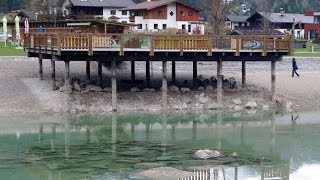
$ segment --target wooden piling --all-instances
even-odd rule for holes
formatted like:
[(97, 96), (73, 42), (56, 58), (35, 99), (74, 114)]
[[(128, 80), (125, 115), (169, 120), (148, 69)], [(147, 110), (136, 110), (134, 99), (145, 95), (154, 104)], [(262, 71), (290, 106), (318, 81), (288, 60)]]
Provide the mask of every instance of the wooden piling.
[(131, 84), (134, 84), (135, 80), (135, 61), (131, 61)]
[(276, 78), (275, 69), (275, 65), (276, 61), (274, 60), (272, 60), (271, 63), (271, 84), (272, 100), (275, 101), (276, 99)]
[(89, 81), (90, 81), (91, 77), (90, 76), (90, 65), (91, 61), (90, 63), (92, 57), (91, 56), (87, 58), (89, 59), (86, 60), (86, 80)]
[(116, 74), (116, 62), (114, 58), (111, 63), (111, 68), (112, 74), (111, 78), (112, 94), (112, 109), (113, 111), (117, 111), (117, 89)]
[(197, 85), (197, 79), (198, 81), (197, 75), (198, 77), (197, 72), (197, 62), (195, 59), (193, 62), (193, 86), (196, 87)]
[(55, 90), (56, 90), (55, 79), (55, 65), (54, 56), (52, 56), (51, 59), (51, 79), (52, 89)]
[(162, 61), (162, 106), (165, 111), (167, 108), (167, 61)]
[(70, 63), (69, 65), (70, 62), (69, 61), (65, 61), (65, 87), (64, 87), (67, 92), (70, 88)]
[(244, 60), (242, 60), (242, 86), (245, 86), (246, 84), (246, 61)]
[(150, 85), (150, 62), (148, 59), (146, 62), (146, 85), (149, 89)]
[(176, 83), (176, 63), (173, 59), (172, 64), (172, 82), (175, 83)]
[(217, 102), (222, 108), (222, 59), (220, 58), (217, 62)]
[(98, 61), (98, 83), (101, 88), (102, 86), (102, 62), (100, 61)]
[(42, 80), (43, 80), (43, 59), (41, 53), (39, 56), (39, 79)]

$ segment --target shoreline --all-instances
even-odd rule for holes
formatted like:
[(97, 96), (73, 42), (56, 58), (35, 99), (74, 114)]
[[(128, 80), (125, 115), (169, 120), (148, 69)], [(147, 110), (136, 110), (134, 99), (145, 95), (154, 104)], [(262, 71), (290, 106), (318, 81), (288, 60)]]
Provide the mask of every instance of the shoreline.
[[(223, 106), (221, 110), (225, 111), (227, 110), (239, 112), (246, 111), (255, 111), (284, 110), (293, 111), (315, 110), (320, 109), (320, 92), (317, 91), (320, 87), (319, 73), (320, 63), (316, 58), (297, 58), (300, 74), (303, 75), (299, 78), (290, 78), (290, 57), (286, 57), (283, 61), (277, 63), (277, 102), (271, 102), (270, 85), (270, 65), (266, 63), (248, 63), (247, 79), (248, 85), (244, 88), (239, 86), (241, 75), (240, 67), (235, 61), (234, 63), (226, 62), (223, 67), (223, 73), (226, 78), (234, 77), (238, 84), (238, 89), (223, 89)], [(3, 85), (0, 91), (0, 116), (12, 115), (35, 114), (76, 113), (96, 113), (111, 112), (111, 93), (105, 92), (90, 92), (86, 93), (74, 91), (70, 94), (58, 91), (52, 91), (49, 79), (50, 75), (50, 62), (44, 59), (44, 81), (38, 80), (38, 61), (33, 58), (19, 57), (0, 57), (0, 81)], [(118, 102), (119, 112), (130, 112), (143, 111), (158, 112), (162, 111), (161, 104), (161, 92), (159, 89), (161, 85), (160, 77), (161, 67), (154, 63), (152, 73), (153, 77), (151, 85), (157, 91), (151, 92), (142, 91), (138, 92), (130, 92), (130, 86), (121, 82), (130, 79), (130, 70), (125, 63), (116, 71), (120, 74), (118, 83), (121, 83), (118, 94)], [(168, 91), (168, 111), (201, 110), (220, 110), (216, 102), (216, 89), (196, 90), (198, 89), (187, 92), (178, 92)], [(181, 85), (183, 81), (188, 80), (190, 85), (193, 75), (188, 72), (191, 67), (188, 63), (177, 64), (177, 86)], [(209, 62), (199, 62), (198, 69), (198, 75), (202, 75), (207, 79), (216, 74), (215, 63)], [(73, 62), (71, 66), (71, 77), (76, 77), (80, 79), (84, 79), (85, 73), (85, 63), (77, 62)], [(144, 64), (141, 63), (136, 65), (136, 80), (143, 80), (144, 76)], [(56, 68), (57, 80), (63, 79), (63, 62), (57, 62)], [(107, 67), (103, 67), (105, 88), (110, 82), (110, 72)], [(94, 84), (97, 78), (95, 74), (97, 67), (96, 63), (91, 63), (93, 84)], [(170, 74), (169, 72), (168, 87), (173, 84), (170, 83)]]

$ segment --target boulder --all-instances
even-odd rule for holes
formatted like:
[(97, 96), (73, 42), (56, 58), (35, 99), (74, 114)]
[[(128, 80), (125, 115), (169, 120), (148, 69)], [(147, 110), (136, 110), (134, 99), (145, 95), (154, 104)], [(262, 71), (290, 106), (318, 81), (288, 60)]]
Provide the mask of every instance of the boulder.
[(140, 89), (138, 87), (134, 87), (130, 89), (130, 92), (140, 92)]
[(170, 91), (178, 92), (179, 90), (179, 88), (177, 86), (171, 85), (169, 88)]
[(211, 90), (215, 89), (211, 86), (209, 85), (204, 88), (207, 90)]
[(230, 87), (231, 89), (235, 89), (237, 87), (237, 83), (235, 79), (236, 78), (230, 77), (229, 80)]
[(106, 87), (102, 90), (105, 92), (111, 93), (112, 92), (112, 88), (110, 87)]
[(202, 86), (199, 86), (198, 89), (198, 91), (202, 91), (206, 89)]
[(195, 153), (196, 157), (200, 158), (201, 159), (207, 159), (216, 158), (221, 156), (221, 153), (215, 150), (203, 149), (205, 150), (199, 150)]
[(153, 88), (146, 88), (144, 89), (143, 90), (143, 91), (148, 92), (155, 92), (155, 89)]
[(243, 102), (239, 99), (235, 99), (231, 101), (236, 105), (241, 105), (242, 103)]
[(81, 90), (81, 88), (79, 84), (75, 83), (73, 88), (75, 88), (73, 89), (80, 92)]
[(257, 107), (257, 103), (253, 101), (249, 101), (251, 102), (247, 102), (247, 104), (245, 106), (246, 109), (256, 109)]
[(286, 102), (285, 107), (287, 111), (291, 111), (293, 107), (293, 103), (291, 102)]
[(202, 93), (199, 95), (199, 102), (203, 104), (208, 103), (210, 100), (210, 98), (204, 95), (206, 94)]
[(187, 87), (183, 87), (179, 90), (182, 92), (189, 92), (190, 90), (191, 89)]
[(96, 86), (92, 85), (89, 89), (90, 91), (95, 92), (101, 92), (102, 90), (103, 89), (99, 86)]

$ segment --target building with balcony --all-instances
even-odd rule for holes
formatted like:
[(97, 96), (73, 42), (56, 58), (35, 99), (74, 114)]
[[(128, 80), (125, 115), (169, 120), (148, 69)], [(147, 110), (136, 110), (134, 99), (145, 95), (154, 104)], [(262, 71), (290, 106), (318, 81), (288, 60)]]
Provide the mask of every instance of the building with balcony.
[(182, 34), (204, 34), (204, 24), (200, 20), (199, 9), (195, 7), (178, 0), (155, 0), (153, 1), (149, 0), (144, 2), (132, 5), (121, 10), (130, 12), (130, 22), (136, 24), (134, 30), (144, 32), (159, 32), (171, 29), (172, 30)]

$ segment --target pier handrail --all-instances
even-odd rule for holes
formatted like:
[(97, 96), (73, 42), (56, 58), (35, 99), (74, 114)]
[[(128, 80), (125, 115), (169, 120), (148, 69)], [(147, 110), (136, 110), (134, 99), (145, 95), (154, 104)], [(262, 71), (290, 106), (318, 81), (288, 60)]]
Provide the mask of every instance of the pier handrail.
[(93, 55), (93, 52), (98, 49), (109, 49), (111, 48), (118, 49), (120, 55), (124, 55), (125, 49), (147, 49), (152, 56), (157, 51), (175, 51), (180, 52), (180, 55), (187, 51), (206, 51), (210, 57), (215, 49), (234, 51), (235, 56), (240, 56), (242, 50), (256, 50), (262, 52), (262, 56), (266, 56), (269, 51), (285, 51), (291, 54), (291, 36), (287, 35), (236, 35), (176, 35), (154, 34), (141, 34), (137, 35), (133, 34), (108, 34), (86, 33), (32, 33), (24, 37), (24, 47), (26, 51), (31, 52), (43, 51), (46, 53), (50, 50), (56, 50), (60, 55), (62, 51), (68, 50), (81, 51), (87, 51), (89, 55)]

